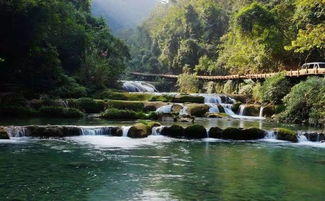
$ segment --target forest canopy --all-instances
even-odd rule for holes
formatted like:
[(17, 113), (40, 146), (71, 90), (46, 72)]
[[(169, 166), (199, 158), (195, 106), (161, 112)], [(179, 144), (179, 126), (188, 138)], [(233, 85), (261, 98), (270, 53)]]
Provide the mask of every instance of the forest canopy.
[(160, 5), (144, 23), (135, 30), (126, 31), (122, 36), (130, 47), (132, 58), (129, 65), (130, 69), (134, 71), (170, 73), (178, 74), (183, 72), (184, 66), (189, 66), (193, 73), (215, 75), (280, 71), (294, 69), (303, 63), (310, 61), (322, 61), (325, 57), (325, 2), (321, 0), (288, 0), (284, 1), (276, 0), (260, 0), (256, 1), (248, 0), (233, 0), (229, 1), (221, 0), (174, 0), (166, 5)]
[(117, 80), (126, 67), (126, 63), (129, 56), (128, 49), (122, 41), (113, 36), (103, 19), (95, 18), (91, 16), (90, 12), (91, 2), (87, 0), (17, 0), (13, 1), (0, 1), (0, 22), (1, 26), (0, 39), (0, 73), (1, 75), (0, 84), (2, 91), (7, 90), (11, 91), (15, 90), (30, 91), (38, 93), (50, 93), (60, 96), (77, 96), (85, 95), (88, 90), (116, 86)]

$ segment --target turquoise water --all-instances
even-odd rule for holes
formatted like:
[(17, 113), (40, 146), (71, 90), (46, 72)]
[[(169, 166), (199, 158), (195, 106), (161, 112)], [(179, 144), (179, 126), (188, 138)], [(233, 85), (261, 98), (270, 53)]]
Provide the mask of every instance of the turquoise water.
[(8, 141), (0, 141), (0, 201), (66, 201), (149, 200), (205, 200), (240, 201), (323, 201), (325, 196), (325, 148), (277, 142), (239, 142), (205, 141), (181, 141), (159, 136), (152, 136), (145, 139), (135, 140), (127, 138), (121, 138), (97, 136), (83, 136), (58, 140), (16, 139)]

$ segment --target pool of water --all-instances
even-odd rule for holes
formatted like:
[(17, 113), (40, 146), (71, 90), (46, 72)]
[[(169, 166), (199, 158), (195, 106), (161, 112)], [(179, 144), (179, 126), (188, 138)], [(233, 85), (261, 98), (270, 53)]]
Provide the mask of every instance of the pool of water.
[(148, 138), (139, 140), (124, 138), (97, 136), (82, 136), (58, 140), (52, 139), (45, 140), (21, 138), (8, 141), (0, 141), (0, 201), (36, 201), (70, 201), (149, 200), (209, 200), (232, 201), (323, 201), (325, 196), (325, 147), (321, 147), (281, 142), (269, 142), (265, 141), (249, 142), (227, 142), (216, 140), (190, 141), (173, 139), (160, 136), (152, 136)]

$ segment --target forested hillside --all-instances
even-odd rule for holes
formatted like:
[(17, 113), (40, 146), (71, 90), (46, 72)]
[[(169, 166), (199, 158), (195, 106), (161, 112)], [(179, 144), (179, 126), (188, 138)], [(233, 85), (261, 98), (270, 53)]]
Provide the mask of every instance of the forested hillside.
[(257, 1), (247, 0), (173, 0), (169, 4), (160, 6), (153, 12), (151, 17), (135, 30), (127, 32), (123, 36), (129, 45), (133, 58), (129, 65), (132, 71), (183, 73), (184, 69), (188, 72), (213, 75), (278, 71), (297, 68), (301, 64), (308, 61), (320, 61), (325, 59), (325, 2), (321, 0), (261, 0)]
[(0, 81), (1, 91), (13, 92), (22, 91), (26, 94), (40, 94), (44, 93), (62, 97), (86, 96), (88, 91), (109, 87), (114, 87), (119, 76), (124, 71), (126, 62), (129, 56), (127, 47), (120, 40), (113, 37), (104, 20), (98, 19), (91, 16), (90, 11), (91, 4), (89, 0), (58, 0), (54, 1), (50, 0), (17, 0), (13, 1), (0, 1), (0, 22), (1, 26), (0, 39), (0, 71), (1, 77)]

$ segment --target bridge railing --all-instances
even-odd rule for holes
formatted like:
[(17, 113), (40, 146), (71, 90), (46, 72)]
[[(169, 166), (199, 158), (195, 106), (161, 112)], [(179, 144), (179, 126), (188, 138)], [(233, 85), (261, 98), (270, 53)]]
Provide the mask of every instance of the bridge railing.
[[(216, 80), (226, 80), (247, 79), (264, 79), (275, 75), (278, 73), (267, 73), (263, 74), (256, 74), (236, 75), (215, 76), (197, 76), (198, 79), (203, 80), (211, 81)], [(325, 75), (325, 69), (317, 68), (315, 69), (304, 69), (293, 71), (286, 71), (286, 76), (289, 77), (293, 77), (310, 76), (315, 75), (320, 76)], [(150, 77), (157, 77), (164, 78), (177, 79), (179, 75), (163, 74), (155, 74), (147, 73), (131, 72), (130, 74), (137, 76)]]

